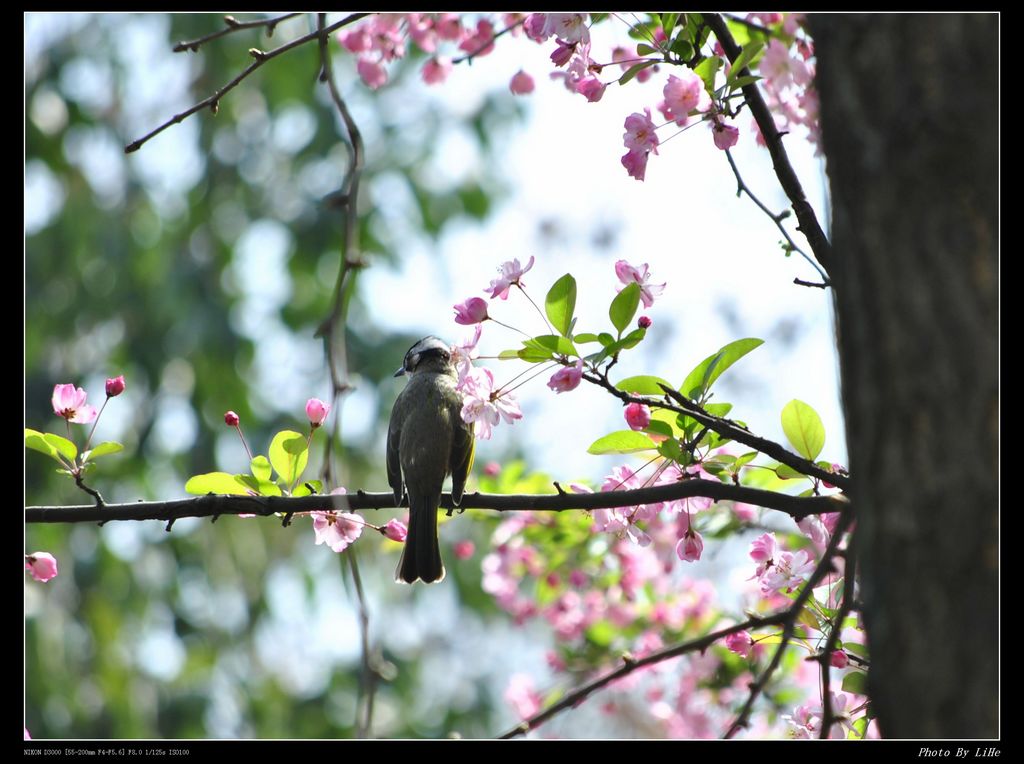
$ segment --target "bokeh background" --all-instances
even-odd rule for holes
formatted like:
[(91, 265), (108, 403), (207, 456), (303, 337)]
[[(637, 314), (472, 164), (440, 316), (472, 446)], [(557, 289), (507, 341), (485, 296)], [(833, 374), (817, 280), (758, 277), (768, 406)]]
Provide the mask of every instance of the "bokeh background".
[[(172, 53), (173, 44), (223, 27), (218, 15), (28, 13), (25, 17), (25, 425), (55, 431), (49, 395), (57, 382), (83, 385), (97, 403), (106, 377), (125, 374), (128, 388), (104, 413), (96, 436), (125, 443), (126, 452), (106, 459), (92, 480), (109, 502), (177, 498), (193, 473), (244, 470), (247, 458), (222, 413), (235, 410), (254, 449), (263, 452), (277, 429), (302, 429), (305, 399), (331, 393), (321, 342), (312, 335), (328, 312), (339, 263), (341, 219), (322, 199), (340, 186), (348, 161), (340, 120), (320, 83), (317, 46), (305, 45), (265, 65), (222, 100), (217, 116), (203, 110), (126, 156), (124, 146), (223, 85), (250, 62), (248, 47), (270, 47), (312, 30), (310, 16), (282, 23), (271, 40), (247, 31), (204, 45), (198, 53)], [(648, 313), (654, 323), (646, 341), (617, 367), (621, 377), (648, 372), (679, 381), (702, 359), (733, 339), (759, 336), (767, 343), (723, 376), (719, 392), (756, 433), (782, 441), (779, 410), (794, 397), (818, 410), (829, 434), (822, 458), (845, 463), (829, 294), (791, 284), (816, 274), (799, 256), (784, 257), (774, 225), (745, 198), (703, 124), (664, 143), (640, 184), (620, 166), (624, 116), (658, 103), (661, 81), (610, 88), (595, 105), (549, 79), (548, 50), (525, 40), (507, 40), (494, 53), (457, 68), (445, 84), (426, 88), (415, 52), (391, 65), (389, 84), (375, 93), (359, 82), (351, 57), (335, 45), (335, 71), (368, 148), (357, 241), (368, 266), (357, 277), (346, 337), (352, 391), (339, 407), (338, 473), (347, 489), (383, 490), (386, 418), (403, 381), (391, 377), (409, 344), (427, 333), (458, 340), (469, 332), (453, 323), (452, 304), (482, 293), (503, 260), (537, 258), (524, 283), (539, 303), (552, 281), (569, 271), (579, 280), (578, 329), (600, 331), (616, 287), (615, 260), (647, 264), (666, 293)], [(35, 738), (329, 738), (353, 736), (360, 654), (358, 613), (341, 558), (315, 542), (307, 520), (284, 530), (277, 521), (228, 519), (177, 522), (169, 534), (159, 522), (26, 527), (26, 550), (53, 552), (62, 572), (46, 585), (25, 580), (25, 722)], [(540, 623), (517, 627), (480, 588), (480, 562), (497, 519), (467, 514), (441, 526), (450, 578), (441, 587), (396, 587), (391, 580), (399, 546), (367, 537), (355, 546), (370, 607), (371, 633), (390, 678), (378, 688), (373, 732), (380, 737), (492, 736), (519, 721), (502, 696), (513, 673), (528, 673), (542, 689), (552, 679), (543, 656), (553, 637)], [(559, 480), (598, 483), (619, 460), (586, 454), (590, 442), (621, 425), (622, 406), (593, 388), (556, 396), (539, 379), (517, 390), (525, 418), (478, 445), (477, 469), (492, 461)], [(26, 504), (76, 504), (89, 500), (37, 453), (25, 461)], [(735, 156), (747, 183), (775, 210), (785, 208), (767, 157), (743, 123)], [(610, 737), (636, 730), (585, 707), (550, 724), (553, 735)], [(799, 135), (786, 143), (820, 219), (826, 220), (822, 165)], [(492, 306), (493, 315), (528, 332), (542, 331), (532, 307), (515, 295)], [(738, 545), (710, 556), (703, 571), (729, 597)], [(485, 356), (516, 345), (515, 333), (487, 323), (479, 348)], [(527, 97), (512, 96), (507, 82), (519, 68), (533, 74), (538, 89)], [(485, 360), (500, 382), (522, 371), (518, 363)], [(451, 543), (474, 540), (474, 556), (455, 561)]]

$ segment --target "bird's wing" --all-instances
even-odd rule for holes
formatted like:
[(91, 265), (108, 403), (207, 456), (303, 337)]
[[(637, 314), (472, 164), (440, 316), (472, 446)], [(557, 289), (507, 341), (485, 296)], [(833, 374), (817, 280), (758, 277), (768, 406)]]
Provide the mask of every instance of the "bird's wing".
[(389, 485), (394, 493), (396, 505), (400, 504), (404, 493), (400, 461), (401, 424), (403, 420), (401, 395), (393, 407), (389, 426), (386, 449), (386, 466)]
[(460, 503), (465, 485), (472, 468), (475, 456), (475, 449), (474, 424), (462, 422), (460, 417), (459, 422), (460, 426), (456, 427), (453, 440), (451, 457), (452, 487), (452, 495), (453, 501), (456, 505)]

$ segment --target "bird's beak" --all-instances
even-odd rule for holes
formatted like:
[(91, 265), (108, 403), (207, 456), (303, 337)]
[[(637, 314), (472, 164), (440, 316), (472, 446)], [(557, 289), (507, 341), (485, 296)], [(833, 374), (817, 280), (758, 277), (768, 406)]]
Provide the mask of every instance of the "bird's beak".
[(393, 376), (398, 377), (404, 375), (406, 372), (404, 365), (400, 367), (399, 367), (397, 371), (395, 372)]

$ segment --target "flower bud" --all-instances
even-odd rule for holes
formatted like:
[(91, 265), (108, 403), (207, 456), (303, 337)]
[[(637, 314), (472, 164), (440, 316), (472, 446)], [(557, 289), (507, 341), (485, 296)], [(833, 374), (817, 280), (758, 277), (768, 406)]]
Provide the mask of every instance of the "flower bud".
[(321, 426), (328, 415), (330, 410), (330, 405), (316, 398), (312, 398), (307, 401), (305, 410), (310, 423), (313, 428), (317, 428)]
[(647, 330), (652, 324), (652, 320), (648, 317), (643, 315), (638, 318), (638, 324), (639, 328)]
[(240, 423), (239, 416), (233, 411), (229, 411), (225, 413), (224, 418), (225, 424), (231, 427), (238, 427)]
[(396, 519), (392, 519), (383, 527), (383, 535), (389, 539), (398, 542), (404, 542), (407, 536), (408, 530), (404, 523)]
[(626, 408), (624, 413), (625, 419), (630, 428), (634, 430), (642, 430), (649, 426), (651, 419), (650, 409), (646, 405), (638, 403), (630, 403)]
[(119, 377), (107, 379), (105, 388), (107, 397), (115, 397), (119, 395), (124, 391), (126, 386), (125, 384), (124, 375), (117, 376)]

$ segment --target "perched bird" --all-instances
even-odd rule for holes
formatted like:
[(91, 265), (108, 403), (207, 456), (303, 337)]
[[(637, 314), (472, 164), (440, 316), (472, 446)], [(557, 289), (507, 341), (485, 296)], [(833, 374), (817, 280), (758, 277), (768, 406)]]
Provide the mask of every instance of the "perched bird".
[(387, 475), (398, 506), (404, 493), (408, 495), (410, 514), (405, 546), (396, 574), (396, 581), (410, 583), (420, 580), (426, 583), (444, 580), (445, 572), (438, 543), (437, 516), (444, 481), (449, 474), (453, 477), (452, 496), (455, 505), (459, 505), (474, 458), (475, 442), (472, 424), (461, 419), (462, 397), (456, 389), (457, 375), (449, 346), (437, 337), (428, 336), (415, 343), (406, 353), (403, 363), (393, 376), (410, 375), (407, 385), (395, 402), (390, 420), (387, 443)]

